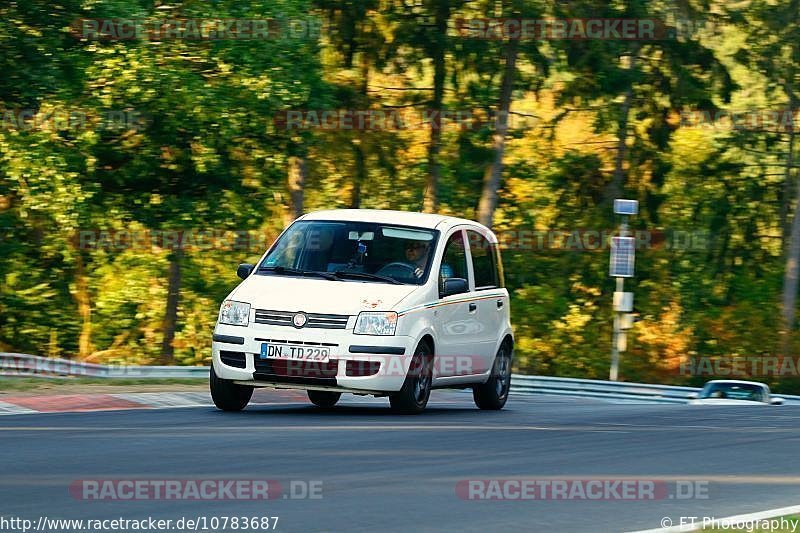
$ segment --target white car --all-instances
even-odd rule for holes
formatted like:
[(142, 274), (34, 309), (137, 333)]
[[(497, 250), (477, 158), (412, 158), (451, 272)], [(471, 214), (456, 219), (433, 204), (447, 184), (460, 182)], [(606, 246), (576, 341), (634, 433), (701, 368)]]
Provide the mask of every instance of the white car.
[(481, 409), (501, 409), (508, 400), (514, 342), (509, 315), (509, 295), (505, 288), (497, 238), (490, 229), (473, 221), (442, 215), (380, 210), (332, 210), (306, 214), (290, 224), (256, 265), (241, 264), (237, 273), (243, 280), (222, 303), (213, 336), (210, 387), (215, 406), (228, 412), (245, 408), (255, 387), (307, 389), (310, 401), (320, 407), (331, 408), (344, 392), (389, 397), (391, 407), (403, 413), (419, 413), (425, 408), (432, 388), (472, 388), (475, 402)]
[(771, 396), (769, 387), (765, 384), (757, 382), (736, 380), (713, 380), (707, 382), (699, 394), (691, 394), (689, 403), (693, 405), (778, 405), (785, 403), (782, 397)]

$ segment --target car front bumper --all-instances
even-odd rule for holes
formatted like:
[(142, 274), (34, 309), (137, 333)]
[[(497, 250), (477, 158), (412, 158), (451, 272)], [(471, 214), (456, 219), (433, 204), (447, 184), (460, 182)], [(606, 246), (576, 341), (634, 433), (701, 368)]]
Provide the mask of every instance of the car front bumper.
[[(251, 323), (249, 327), (243, 327), (218, 324), (215, 329), (212, 345), (212, 356), (215, 373), (221, 378), (251, 385), (374, 393), (394, 392), (400, 390), (408, 372), (414, 350), (414, 339), (407, 336), (382, 336), (354, 335), (351, 329), (328, 329), (306, 328), (300, 329)], [(330, 347), (329, 363), (268, 359), (262, 359), (260, 355), (262, 343), (269, 342), (292, 342), (317, 343)]]

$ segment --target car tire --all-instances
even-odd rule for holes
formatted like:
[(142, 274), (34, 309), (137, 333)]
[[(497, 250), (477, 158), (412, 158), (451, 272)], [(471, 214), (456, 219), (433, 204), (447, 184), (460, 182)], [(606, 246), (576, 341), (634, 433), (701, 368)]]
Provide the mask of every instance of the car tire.
[(473, 387), (473, 396), (476, 406), (481, 409), (488, 410), (501, 410), (507, 402), (510, 387), (511, 375), (512, 351), (509, 343), (503, 343), (497, 352), (490, 377), (486, 383)]
[(418, 414), (424, 411), (429, 399), (432, 385), (433, 365), (433, 355), (432, 350), (424, 340), (418, 346), (412, 359), (408, 374), (400, 391), (393, 393), (389, 395), (390, 404), (393, 410), (402, 414)]
[(333, 408), (339, 400), (341, 396), (340, 392), (313, 390), (307, 390), (307, 394), (310, 401), (316, 406), (320, 408), (327, 409)]
[(212, 365), (210, 372), (210, 390), (213, 402), (218, 409), (225, 411), (240, 411), (246, 407), (252, 396), (254, 388), (249, 386), (241, 385), (235, 383), (230, 380), (219, 378), (216, 374)]

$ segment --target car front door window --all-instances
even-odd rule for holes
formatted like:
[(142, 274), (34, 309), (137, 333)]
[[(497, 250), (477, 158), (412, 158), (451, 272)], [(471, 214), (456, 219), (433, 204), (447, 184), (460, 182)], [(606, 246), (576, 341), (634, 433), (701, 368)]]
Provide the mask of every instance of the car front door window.
[(466, 255), (463, 236), (463, 232), (459, 230), (449, 237), (444, 250), (439, 276), (440, 290), (443, 288), (444, 280), (450, 278), (461, 278), (466, 280), (468, 276), (467, 269)]

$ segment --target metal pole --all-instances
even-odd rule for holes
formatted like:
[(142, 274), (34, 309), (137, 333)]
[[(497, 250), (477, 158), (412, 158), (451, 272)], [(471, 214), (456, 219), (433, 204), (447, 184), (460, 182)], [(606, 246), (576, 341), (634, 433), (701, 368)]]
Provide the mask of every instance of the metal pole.
[[(621, 329), (622, 323), (622, 312), (616, 311), (614, 317), (612, 339), (611, 364), (609, 375), (609, 381), (617, 381), (618, 377), (619, 357), (619, 349), (620, 341), (625, 335), (625, 331)], [(620, 236), (623, 237), (627, 236), (628, 230), (627, 217), (623, 216), (620, 228)], [(624, 277), (616, 277), (616, 291), (620, 293), (624, 292)]]
[[(613, 326), (612, 341), (611, 364), (609, 379), (611, 381), (617, 381), (618, 377), (619, 355), (619, 339), (626, 334), (624, 332), (621, 328), (621, 324), (622, 312), (615, 312)], [(616, 279), (616, 292), (624, 292), (624, 278), (618, 277)]]
[(611, 364), (609, 376), (609, 381), (617, 381), (618, 373), (619, 353), (617, 347), (617, 338), (616, 340), (618, 325), (618, 320), (616, 316), (615, 316), (613, 324), (614, 324), (614, 330), (612, 334), (612, 341)]

